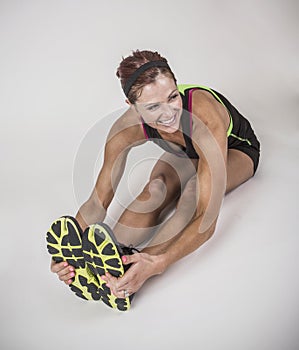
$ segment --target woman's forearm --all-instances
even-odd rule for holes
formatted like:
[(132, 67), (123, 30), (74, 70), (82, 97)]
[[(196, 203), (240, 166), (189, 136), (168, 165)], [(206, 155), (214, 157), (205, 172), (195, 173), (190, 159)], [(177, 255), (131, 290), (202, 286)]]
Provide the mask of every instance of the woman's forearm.
[(197, 218), (184, 229), (180, 236), (169, 245), (167, 249), (164, 253), (160, 255), (158, 260), (161, 265), (163, 271), (167, 269), (170, 265), (199, 248), (202, 245), (212, 236), (215, 230), (217, 220), (209, 227), (210, 228), (201, 234), (199, 228), (202, 220), (202, 216)]

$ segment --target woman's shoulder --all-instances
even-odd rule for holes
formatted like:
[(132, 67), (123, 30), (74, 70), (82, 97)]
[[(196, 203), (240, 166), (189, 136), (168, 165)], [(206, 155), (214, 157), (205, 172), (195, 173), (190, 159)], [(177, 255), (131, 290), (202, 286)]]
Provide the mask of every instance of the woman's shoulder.
[(141, 120), (140, 120), (139, 116), (136, 111), (130, 108), (122, 114), (114, 123), (111, 128), (108, 137), (108, 141), (114, 138), (116, 142), (133, 143), (141, 140), (145, 138), (144, 137)]
[(192, 92), (192, 114), (197, 118), (201, 120), (206, 125), (213, 129), (220, 127), (224, 127), (225, 130), (228, 126), (230, 121), (230, 117), (226, 108), (215, 98), (211, 92), (206, 90), (201, 89), (197, 89)]

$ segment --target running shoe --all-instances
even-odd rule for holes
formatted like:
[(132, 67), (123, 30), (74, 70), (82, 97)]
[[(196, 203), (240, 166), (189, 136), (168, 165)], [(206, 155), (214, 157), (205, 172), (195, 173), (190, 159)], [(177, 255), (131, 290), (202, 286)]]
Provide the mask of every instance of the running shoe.
[(69, 285), (71, 290), (79, 297), (88, 300), (92, 300), (96, 301), (100, 300), (100, 286), (99, 282), (85, 263), (82, 250), (82, 230), (76, 219), (70, 216), (64, 216), (54, 221), (47, 233), (46, 239), (48, 252), (52, 255), (52, 259), (57, 263), (65, 261), (75, 268), (75, 276), (72, 283)]
[(106, 283), (101, 277), (108, 271), (113, 277), (121, 277), (130, 266), (131, 265), (123, 265), (121, 258), (124, 255), (132, 254), (138, 250), (132, 247), (127, 247), (117, 242), (117, 241), (110, 227), (103, 223), (96, 223), (98, 224), (91, 225), (87, 231), (85, 231), (82, 240), (83, 255), (87, 266), (94, 275), (96, 276), (100, 283), (100, 288), (101, 300), (108, 306), (121, 311), (126, 311), (130, 309), (132, 299), (134, 295), (124, 298), (118, 298), (113, 295), (109, 287), (107, 287)]

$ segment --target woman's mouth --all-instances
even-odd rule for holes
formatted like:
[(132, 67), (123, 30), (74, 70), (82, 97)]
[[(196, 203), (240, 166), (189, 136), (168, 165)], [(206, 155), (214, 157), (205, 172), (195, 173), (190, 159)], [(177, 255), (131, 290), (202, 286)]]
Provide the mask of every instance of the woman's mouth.
[(159, 120), (158, 123), (165, 126), (170, 126), (175, 123), (176, 119), (176, 114), (174, 114), (171, 118), (162, 120)]

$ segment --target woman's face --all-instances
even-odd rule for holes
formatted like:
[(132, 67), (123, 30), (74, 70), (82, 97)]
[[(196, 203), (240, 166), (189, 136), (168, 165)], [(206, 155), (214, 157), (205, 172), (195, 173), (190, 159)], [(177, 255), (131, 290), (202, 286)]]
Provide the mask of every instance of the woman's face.
[(176, 85), (173, 79), (163, 75), (159, 75), (154, 83), (149, 84), (144, 87), (140, 96), (136, 101), (135, 106), (138, 112), (147, 124), (154, 128), (169, 133), (175, 133), (179, 128), (182, 111), (182, 101)]

